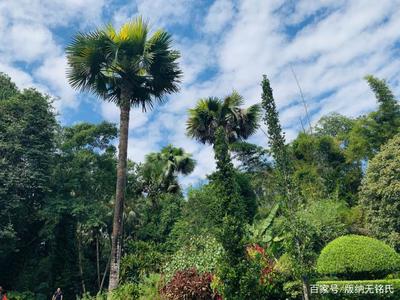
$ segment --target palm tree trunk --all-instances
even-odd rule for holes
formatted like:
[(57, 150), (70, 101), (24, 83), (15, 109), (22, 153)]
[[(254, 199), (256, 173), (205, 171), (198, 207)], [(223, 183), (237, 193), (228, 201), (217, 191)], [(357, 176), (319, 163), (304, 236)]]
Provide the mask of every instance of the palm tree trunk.
[(120, 266), (122, 242), (122, 233), (123, 211), (125, 199), (126, 182), (127, 172), (127, 154), (128, 140), (129, 120), (130, 106), (128, 101), (125, 101), (120, 107), (120, 127), (119, 150), (118, 157), (117, 176), (116, 193), (114, 213), (113, 224), (110, 268), (109, 287), (109, 291), (111, 291), (117, 287), (119, 280)]

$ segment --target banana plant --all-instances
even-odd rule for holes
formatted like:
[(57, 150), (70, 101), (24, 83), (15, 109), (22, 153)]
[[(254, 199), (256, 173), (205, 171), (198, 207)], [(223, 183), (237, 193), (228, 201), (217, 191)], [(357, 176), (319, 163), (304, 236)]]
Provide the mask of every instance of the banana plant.
[(283, 236), (279, 235), (274, 235), (272, 226), (280, 207), (280, 203), (276, 203), (272, 208), (267, 217), (256, 222), (249, 226), (249, 231), (250, 235), (249, 240), (253, 243), (259, 243), (265, 245), (271, 246), (276, 249), (277, 244), (283, 240)]

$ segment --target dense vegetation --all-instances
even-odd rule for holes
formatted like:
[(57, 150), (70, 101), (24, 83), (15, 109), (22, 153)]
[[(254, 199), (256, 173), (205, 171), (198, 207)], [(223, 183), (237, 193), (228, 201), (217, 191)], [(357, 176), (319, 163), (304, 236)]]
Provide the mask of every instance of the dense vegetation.
[[(133, 104), (149, 107), (165, 95), (176, 91), (180, 72), (176, 60), (180, 55), (170, 48), (170, 35), (160, 30), (147, 40), (147, 25), (139, 20), (124, 26), (118, 33), (111, 27), (89, 34), (79, 34), (68, 49), (72, 86), (94, 92), (106, 100), (113, 101), (121, 108), (121, 127), (105, 122), (96, 124), (80, 123), (70, 126), (61, 126), (52, 107), (52, 99), (33, 89), (19, 90), (7, 75), (0, 74), (0, 240), (0, 284), (10, 291), (10, 299), (47, 299), (56, 287), (61, 287), (66, 298), (130, 299), (345, 299), (341, 293), (322, 296), (313, 294), (312, 285), (333, 283), (340, 286), (362, 279), (370, 284), (399, 286), (400, 204), (400, 106), (384, 80), (367, 75), (366, 79), (379, 104), (375, 111), (357, 118), (349, 118), (335, 113), (324, 116), (309, 130), (300, 132), (293, 141), (286, 141), (268, 77), (262, 78), (260, 104), (243, 108), (244, 100), (237, 91), (221, 99), (213, 97), (202, 99), (188, 112), (187, 131), (189, 137), (213, 147), (217, 169), (205, 178), (202, 185), (184, 190), (178, 179), (193, 172), (196, 162), (186, 150), (166, 144), (159, 152), (148, 153), (143, 164), (127, 160), (126, 149), (129, 110)], [(246, 142), (263, 122), (267, 128), (268, 149)], [(382, 299), (397, 299), (398, 294), (389, 291)], [(120, 139), (119, 153), (114, 145), (118, 135)], [(346, 295), (347, 299), (359, 299), (360, 295)], [(132, 55), (138, 60), (133, 63), (127, 61)]]

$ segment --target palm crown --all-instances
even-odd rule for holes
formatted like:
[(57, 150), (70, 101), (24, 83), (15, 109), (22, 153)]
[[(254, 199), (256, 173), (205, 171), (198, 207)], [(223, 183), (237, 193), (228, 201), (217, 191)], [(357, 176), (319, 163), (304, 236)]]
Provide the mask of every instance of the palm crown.
[(176, 92), (181, 74), (177, 61), (180, 56), (179, 52), (171, 49), (171, 36), (163, 30), (158, 30), (148, 39), (148, 25), (140, 17), (122, 26), (118, 33), (111, 25), (91, 32), (77, 34), (70, 45), (66, 49), (69, 66), (67, 74), (70, 83), (74, 88), (93, 92), (103, 98), (121, 105), (121, 101), (129, 101), (129, 105), (140, 106), (144, 109), (152, 107), (154, 98), (161, 102), (165, 94)]
[(253, 105), (245, 109), (239, 107), (244, 103), (243, 98), (235, 91), (222, 100), (214, 97), (211, 97), (199, 100), (195, 108), (189, 110), (189, 118), (187, 122), (187, 133), (190, 137), (194, 138), (203, 143), (214, 144), (215, 132), (219, 126), (223, 128), (229, 142), (233, 142), (238, 140), (245, 139), (254, 134), (258, 127), (258, 123), (260, 116), (260, 105)]
[(174, 191), (178, 187), (176, 175), (180, 174), (187, 175), (191, 173), (194, 169), (196, 162), (189, 153), (185, 152), (182, 148), (178, 148), (168, 145), (159, 152), (147, 154), (142, 170), (144, 178), (154, 181), (159, 185), (165, 187), (167, 191)]

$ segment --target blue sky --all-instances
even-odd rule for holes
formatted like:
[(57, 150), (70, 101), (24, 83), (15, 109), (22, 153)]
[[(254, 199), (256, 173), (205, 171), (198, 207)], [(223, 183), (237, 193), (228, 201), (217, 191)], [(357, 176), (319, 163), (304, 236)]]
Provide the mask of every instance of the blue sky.
[[(165, 105), (156, 107), (154, 111), (145, 114), (138, 110), (132, 111), (130, 124), (129, 157), (137, 161), (142, 161), (146, 153), (158, 150), (169, 143), (183, 147), (193, 154), (198, 164), (192, 175), (182, 179), (185, 186), (195, 183), (214, 169), (212, 149), (187, 138), (184, 133), (187, 111), (201, 97), (226, 95), (234, 89), (243, 95), (248, 105), (260, 102), (260, 82), (262, 74), (267, 74), (271, 81), (280, 113), (281, 121), (289, 139), (293, 139), (300, 127), (300, 119), (305, 117), (295, 80), (291, 71), (291, 65), (297, 75), (314, 123), (324, 114), (335, 112), (354, 117), (374, 109), (377, 104), (362, 76), (373, 74), (388, 81), (396, 95), (400, 95), (400, 0), (354, 0), (350, 1), (332, 0), (301, 0), (297, 1), (269, 0), (218, 0), (214, 1), (188, 0), (138, 0), (134, 1), (78, 0), (2, 0), (0, 4), (0, 70), (10, 75), (20, 88), (34, 86), (56, 98), (55, 104), (61, 123), (68, 125), (81, 121), (96, 122), (103, 120), (118, 122), (118, 109), (112, 104), (103, 102), (88, 94), (80, 94), (70, 88), (65, 77), (66, 62), (64, 51), (65, 46), (77, 31), (87, 31), (108, 23), (118, 26), (140, 14), (147, 19), (154, 30), (161, 27), (172, 33), (176, 48), (181, 51), (182, 57), (180, 62), (184, 75), (180, 92), (171, 96)], [(250, 141), (266, 147), (267, 139), (260, 130)]]

